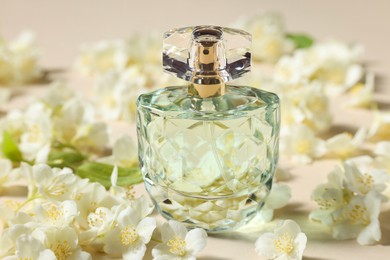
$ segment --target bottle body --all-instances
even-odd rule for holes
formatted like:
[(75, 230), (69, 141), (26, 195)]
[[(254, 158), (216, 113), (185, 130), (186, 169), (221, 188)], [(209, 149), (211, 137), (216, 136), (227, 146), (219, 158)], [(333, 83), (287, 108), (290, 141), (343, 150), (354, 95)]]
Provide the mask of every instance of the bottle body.
[(214, 232), (234, 228), (249, 221), (261, 207), (269, 192), (278, 158), (279, 124), (279, 99), (275, 94), (249, 87), (227, 85), (225, 94), (217, 97), (201, 98), (191, 95), (191, 86), (168, 87), (139, 97), (137, 104), (137, 128), (139, 151), (139, 159), (146, 188), (160, 214), (166, 218), (181, 221), (191, 227), (200, 227), (209, 232)]

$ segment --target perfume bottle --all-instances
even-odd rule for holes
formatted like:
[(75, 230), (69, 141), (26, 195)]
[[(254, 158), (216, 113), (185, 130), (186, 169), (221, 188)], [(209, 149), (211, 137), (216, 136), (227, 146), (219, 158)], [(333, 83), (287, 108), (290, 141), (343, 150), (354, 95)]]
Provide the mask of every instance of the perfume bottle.
[(215, 232), (235, 228), (247, 222), (260, 210), (270, 190), (278, 156), (279, 127), (280, 123), (279, 100), (275, 94), (246, 86), (236, 86), (227, 82), (239, 77), (250, 71), (251, 61), (250, 45), (252, 36), (245, 31), (214, 26), (197, 26), (171, 30), (164, 34), (163, 55), (163, 70), (189, 82), (185, 85), (166, 87), (139, 97), (137, 103), (137, 128), (139, 152), (139, 159), (146, 188), (160, 214), (166, 218), (184, 222), (189, 228), (200, 227), (209, 232)]

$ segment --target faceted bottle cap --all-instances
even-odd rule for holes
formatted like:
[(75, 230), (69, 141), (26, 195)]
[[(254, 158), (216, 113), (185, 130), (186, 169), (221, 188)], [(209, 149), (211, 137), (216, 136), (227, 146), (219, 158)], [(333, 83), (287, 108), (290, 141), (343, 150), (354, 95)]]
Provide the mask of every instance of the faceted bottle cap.
[(243, 30), (234, 29), (215, 26), (197, 26), (193, 27), (188, 27), (170, 30), (164, 34), (163, 49), (163, 66), (165, 71), (187, 81), (199, 84), (216, 84), (210, 79), (217, 78), (224, 82), (240, 77), (245, 73), (250, 71), (251, 61), (251, 54), (250, 50), (251, 44), (251, 35)]

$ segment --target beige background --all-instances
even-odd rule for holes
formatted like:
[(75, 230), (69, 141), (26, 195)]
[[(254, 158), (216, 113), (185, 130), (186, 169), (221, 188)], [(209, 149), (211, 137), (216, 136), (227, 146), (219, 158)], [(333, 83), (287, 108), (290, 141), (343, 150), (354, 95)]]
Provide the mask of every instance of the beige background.
[[(209, 24), (228, 25), (240, 16), (253, 14), (263, 11), (278, 11), (284, 15), (288, 30), (292, 32), (306, 32), (320, 39), (332, 37), (349, 42), (361, 42), (367, 47), (364, 59), (369, 69), (378, 75), (378, 92), (377, 97), (383, 104), (390, 104), (388, 79), (390, 72), (390, 0), (330, 0), (326, 1), (306, 0), (255, 0), (251, 1), (205, 0), (192, 1), (182, 0), (151, 1), (97, 0), (69, 0), (65, 1), (45, 0), (0, 0), (0, 35), (10, 39), (25, 29), (30, 29), (37, 34), (39, 44), (43, 50), (43, 63), (46, 69), (68, 69), (77, 55), (80, 44), (104, 39), (123, 38), (134, 32), (164, 31), (172, 27), (200, 24)], [(307, 221), (307, 214), (315, 206), (310, 200), (310, 194), (316, 185), (325, 181), (326, 175), (338, 162), (330, 160), (322, 160), (306, 166), (292, 167), (294, 178), (288, 182), (292, 189), (293, 197), (288, 207), (276, 213), (278, 218), (292, 218), (299, 222), (309, 239), (303, 258), (309, 260), (338, 259), (390, 259), (390, 206), (385, 206), (381, 215), (383, 238), (379, 244), (374, 246), (360, 246), (354, 241), (336, 241), (330, 238), (328, 234), (318, 226)], [(209, 238), (207, 248), (199, 255), (199, 259), (207, 260), (238, 259), (262, 259), (254, 252), (254, 243), (263, 226), (247, 228), (245, 232)], [(339, 100), (332, 100), (335, 115), (335, 124), (338, 128), (349, 127), (355, 128), (370, 121), (372, 116), (368, 111), (341, 108), (337, 105)], [(24, 90), (25, 96), (19, 96), (12, 101), (12, 106), (22, 106), (28, 95), (38, 95), (45, 89), (45, 85), (36, 85)], [(86, 82), (70, 72), (66, 72), (61, 75), (68, 79), (74, 87), (82, 82), (87, 88)], [(116, 132), (134, 132), (132, 127), (126, 124), (115, 123)], [(143, 185), (139, 185), (137, 189), (140, 194), (144, 192)], [(283, 160), (281, 164), (287, 166), (287, 162)], [(97, 255), (94, 259), (104, 258)]]

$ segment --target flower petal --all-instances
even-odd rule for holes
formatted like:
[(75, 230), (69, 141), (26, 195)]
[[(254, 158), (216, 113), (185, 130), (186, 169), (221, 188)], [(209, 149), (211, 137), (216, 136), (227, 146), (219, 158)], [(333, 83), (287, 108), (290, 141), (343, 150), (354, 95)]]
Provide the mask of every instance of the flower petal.
[(197, 229), (190, 230), (187, 235), (185, 239), (187, 251), (191, 251), (194, 255), (203, 250), (207, 243), (207, 234), (204, 230), (200, 228), (195, 228)]
[(255, 244), (255, 249), (258, 254), (264, 256), (268, 259), (274, 259), (277, 255), (275, 251), (274, 242), (276, 235), (272, 233), (264, 233), (258, 238)]
[(150, 240), (153, 232), (156, 227), (156, 221), (155, 219), (150, 217), (147, 217), (142, 220), (141, 220), (136, 229), (137, 229), (137, 233), (141, 238), (143, 243), (147, 244)]

